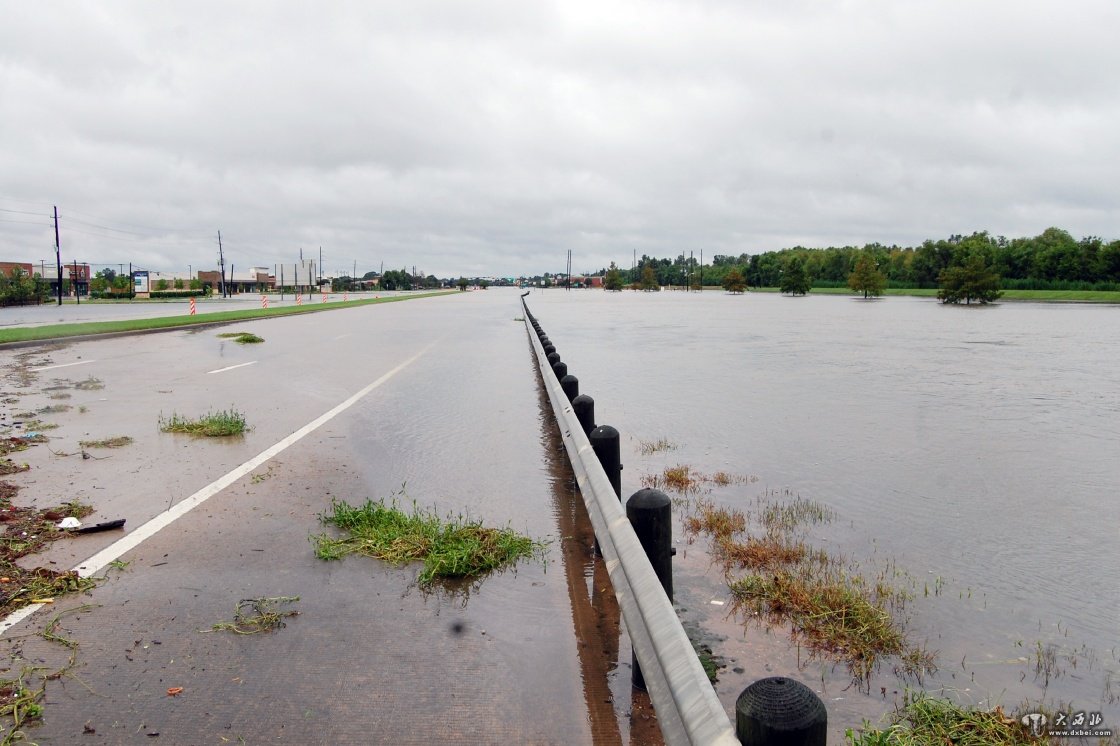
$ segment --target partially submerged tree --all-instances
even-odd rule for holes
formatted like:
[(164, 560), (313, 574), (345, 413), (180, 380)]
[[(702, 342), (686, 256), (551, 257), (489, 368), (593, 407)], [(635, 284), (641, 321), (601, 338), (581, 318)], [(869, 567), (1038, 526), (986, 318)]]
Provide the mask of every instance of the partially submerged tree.
[(746, 288), (746, 283), (744, 278), (737, 268), (731, 268), (725, 277), (723, 282), (723, 286), (729, 293), (742, 293)]
[(604, 289), (610, 291), (621, 291), (623, 287), (623, 283), (621, 274), (614, 261), (612, 261), (604, 277)]
[(645, 291), (656, 291), (660, 289), (658, 281), (652, 266), (648, 264), (642, 269), (640, 284), (640, 288)]
[(859, 258), (854, 270), (848, 278), (848, 286), (855, 292), (863, 292), (864, 298), (881, 295), (886, 283), (886, 277), (877, 269), (875, 261), (871, 254), (864, 252)]
[(939, 276), (940, 286), (937, 297), (944, 303), (959, 304), (962, 300), (968, 305), (974, 300), (981, 304), (986, 304), (999, 298), (1002, 294), (999, 274), (986, 265), (983, 258), (977, 254), (968, 259), (963, 266), (951, 266), (942, 270)]
[(779, 288), (781, 293), (788, 293), (792, 295), (805, 295), (811, 290), (812, 282), (799, 256), (794, 256), (789, 261), (781, 276)]

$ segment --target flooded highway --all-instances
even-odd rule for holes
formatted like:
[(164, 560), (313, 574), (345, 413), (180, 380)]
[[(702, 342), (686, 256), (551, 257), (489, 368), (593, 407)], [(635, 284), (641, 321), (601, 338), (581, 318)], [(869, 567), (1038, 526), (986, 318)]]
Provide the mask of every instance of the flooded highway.
[[(30, 664), (66, 673), (46, 683), (42, 721), (26, 728), (37, 743), (608, 743), (657, 741), (656, 722), (642, 698), (631, 698), (626, 642), (620, 643), (614, 598), (591, 562), (589, 530), (544, 407), (515, 292), (490, 291), (243, 323), (218, 328), (0, 351), (6, 413), (13, 422), (52, 404), (60, 409), (36, 417), (52, 425), (49, 442), (14, 455), (31, 469), (4, 478), (20, 488), (16, 504), (86, 503), (94, 507), (85, 524), (124, 518), (128, 535), (145, 539), (115, 556), (121, 530), (63, 539), (24, 563), (68, 570), (101, 553), (103, 581), (90, 593), (57, 599), (0, 637), (10, 678)], [(328, 530), (318, 518), (334, 499), (355, 503), (392, 497), (444, 515), (464, 515), (547, 542), (545, 554), (471, 583), (425, 591), (416, 585), (418, 564), (394, 568), (364, 556), (329, 562), (315, 558), (308, 537)], [(212, 627), (232, 618), (241, 599), (299, 597), (285, 627), (266, 634), (238, 635)], [(161, 433), (159, 419), (229, 409), (244, 413), (250, 432), (233, 440)], [(78, 441), (133, 437), (128, 447), (86, 450)], [(188, 505), (196, 506), (149, 536), (144, 524)], [(260, 345), (239, 345), (217, 334), (245, 330), (265, 339)], [(75, 643), (72, 648), (38, 635), (47, 628)]]

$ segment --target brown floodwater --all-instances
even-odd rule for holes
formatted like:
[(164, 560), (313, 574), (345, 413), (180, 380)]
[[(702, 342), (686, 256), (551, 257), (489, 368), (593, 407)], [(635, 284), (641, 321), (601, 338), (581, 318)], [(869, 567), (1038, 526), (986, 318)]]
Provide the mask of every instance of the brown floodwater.
[[(675, 565), (677, 600), (686, 624), (708, 638), (726, 664), (717, 690), (729, 708), (742, 687), (767, 674), (793, 675), (820, 692), (829, 710), (831, 739), (840, 742), (844, 728), (883, 717), (910, 687), (948, 696), (966, 703), (1018, 712), (1025, 702), (1045, 702), (1055, 709), (1101, 712), (1105, 728), (1120, 723), (1118, 532), (1120, 521), (1120, 307), (1010, 303), (978, 308), (946, 307), (930, 299), (890, 298), (870, 302), (837, 296), (791, 298), (767, 294), (554, 292), (532, 292), (528, 303), (585, 393), (596, 398), (596, 422), (616, 426), (623, 435), (623, 496), (639, 489), (641, 478), (676, 464), (755, 477), (757, 481), (710, 489), (713, 501), (749, 512), (760, 500), (810, 499), (834, 511), (833, 521), (806, 529), (806, 540), (873, 579), (880, 573), (915, 595), (903, 613), (908, 638), (936, 653), (938, 671), (919, 682), (894, 673), (894, 661), (883, 662), (866, 687), (853, 686), (845, 666), (812, 659), (789, 640), (788, 630), (732, 615), (723, 573), (711, 564), (703, 540), (682, 545)], [(676, 448), (643, 456), (641, 441), (669, 440)]]

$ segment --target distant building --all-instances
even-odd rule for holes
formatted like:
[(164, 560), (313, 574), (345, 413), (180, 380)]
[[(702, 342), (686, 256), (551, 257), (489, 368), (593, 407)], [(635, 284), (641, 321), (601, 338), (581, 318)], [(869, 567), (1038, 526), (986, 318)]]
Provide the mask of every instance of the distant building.
[(11, 262), (0, 262), (0, 273), (10, 278), (16, 270), (21, 270), (29, 276), (35, 275), (33, 265), (29, 263)]

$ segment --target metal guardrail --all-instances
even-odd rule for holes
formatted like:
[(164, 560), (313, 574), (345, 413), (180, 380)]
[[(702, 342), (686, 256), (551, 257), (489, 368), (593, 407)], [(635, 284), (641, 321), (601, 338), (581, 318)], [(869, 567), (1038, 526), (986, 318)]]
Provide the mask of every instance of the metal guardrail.
[(672, 746), (679, 744), (739, 744), (734, 728), (715, 693), (680, 622), (627, 518), (626, 514), (546, 356), (543, 346), (532, 325), (534, 318), (522, 299), (526, 325), (555, 417), (601, 551), (628, 632), (666, 743)]

